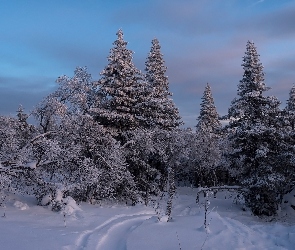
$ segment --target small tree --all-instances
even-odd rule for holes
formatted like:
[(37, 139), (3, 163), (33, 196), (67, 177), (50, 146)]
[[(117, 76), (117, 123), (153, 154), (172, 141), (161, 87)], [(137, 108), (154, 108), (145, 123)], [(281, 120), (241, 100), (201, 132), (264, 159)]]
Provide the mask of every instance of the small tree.
[(62, 103), (67, 104), (67, 111), (73, 114), (81, 113), (84, 114), (89, 114), (91, 109), (95, 106), (100, 104), (102, 97), (101, 93), (97, 89), (97, 82), (93, 81), (91, 76), (88, 72), (86, 67), (77, 67), (74, 72), (74, 77), (69, 77), (65, 75), (59, 77), (56, 81), (59, 85), (58, 89), (52, 94)]
[(180, 162), (181, 162), (183, 158), (187, 157), (187, 148), (185, 147), (185, 143), (182, 131), (177, 129), (169, 131), (162, 130), (158, 129), (154, 135), (155, 151), (155, 155), (160, 161), (160, 165), (162, 169), (162, 180), (163, 190), (165, 185), (168, 196), (167, 199), (166, 215), (168, 216), (168, 222), (172, 219), (171, 215), (172, 209), (172, 205), (176, 190), (175, 174), (178, 170), (180, 166)]
[(220, 140), (221, 124), (218, 118), (219, 118), (214, 102), (209, 84), (207, 84), (202, 99), (200, 114), (198, 118), (198, 122), (196, 128), (196, 132), (195, 139), (193, 147), (191, 154), (191, 162), (190, 164), (194, 166), (195, 175), (199, 183), (198, 184), (202, 186), (213, 186), (217, 184), (217, 180), (216, 171), (220, 161), (221, 155), (219, 146)]
[(47, 133), (51, 131), (55, 131), (58, 130), (58, 125), (63, 116), (65, 116), (67, 112), (67, 106), (63, 103), (60, 100), (56, 95), (55, 93), (49, 95), (40, 102), (33, 111), (32, 113), (38, 124), (38, 128), (41, 134), (42, 133)]

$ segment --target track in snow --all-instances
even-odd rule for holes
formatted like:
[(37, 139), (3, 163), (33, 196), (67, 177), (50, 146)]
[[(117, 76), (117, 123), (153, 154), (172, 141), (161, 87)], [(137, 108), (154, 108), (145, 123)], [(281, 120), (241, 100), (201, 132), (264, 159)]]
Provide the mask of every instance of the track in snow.
[(146, 220), (150, 218), (156, 214), (147, 214), (139, 213), (128, 215), (124, 214), (115, 216), (111, 218), (92, 230), (87, 230), (82, 233), (78, 238), (76, 242), (75, 246), (77, 250), (88, 249), (94, 249), (101, 250), (99, 249), (108, 250), (126, 250), (126, 242), (129, 235), (133, 230), (139, 226)]

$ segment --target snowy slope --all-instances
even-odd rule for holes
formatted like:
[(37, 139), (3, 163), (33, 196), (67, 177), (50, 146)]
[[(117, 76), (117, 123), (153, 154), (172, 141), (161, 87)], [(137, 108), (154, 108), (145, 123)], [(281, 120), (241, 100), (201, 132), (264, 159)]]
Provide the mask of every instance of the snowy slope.
[[(239, 205), (232, 204), (232, 199), (227, 192), (219, 193), (216, 199), (211, 199), (210, 209), (215, 208), (209, 215), (210, 223), (209, 228), (211, 232), (207, 233), (203, 227), (204, 212), (202, 206), (195, 203), (196, 189), (186, 188), (180, 188), (175, 199), (172, 215), (174, 220), (170, 222), (159, 221), (156, 212), (162, 211), (140, 205), (132, 207), (124, 205), (105, 204), (101, 205), (92, 205), (84, 203), (70, 215), (66, 215), (66, 228), (63, 214), (52, 212), (45, 207), (36, 206), (34, 198), (28, 197), (22, 197), (10, 195), (7, 199), (5, 208), (0, 208), (1, 216), (5, 213), (5, 217), (0, 217), (0, 249), (51, 249), (62, 249), (66, 250), (77, 249), (93, 249), (114, 250), (129, 249), (127, 250), (166, 249), (186, 250), (193, 249), (295, 249), (295, 223), (289, 223), (282, 221), (265, 222), (250, 215), (249, 211), (243, 211)], [(285, 220), (290, 221), (289, 217)]]

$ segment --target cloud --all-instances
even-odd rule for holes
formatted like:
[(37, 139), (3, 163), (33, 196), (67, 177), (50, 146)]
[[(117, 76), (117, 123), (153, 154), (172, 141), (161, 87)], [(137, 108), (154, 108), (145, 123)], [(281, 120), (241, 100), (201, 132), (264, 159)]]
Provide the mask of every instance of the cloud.
[(204, 1), (197, 1), (185, 0), (183, 1), (146, 1), (140, 4), (135, 4), (132, 6), (118, 10), (114, 14), (114, 22), (120, 22), (124, 24), (143, 24), (151, 28), (150, 30), (168, 33), (176, 33), (191, 37), (204, 34), (211, 34), (215, 32), (219, 32), (221, 27), (226, 25), (227, 18), (223, 18), (231, 15), (230, 12), (225, 8), (219, 8), (223, 5), (227, 6), (228, 4), (223, 1), (217, 1), (211, 2), (203, 0)]
[(120, 2), (107, 1), (102, 4), (91, 4), (91, 9), (83, 3), (73, 2), (70, 8), (67, 3), (55, 4), (31, 4), (29, 9), (24, 6), (17, 8), (11, 3), (8, 13), (1, 16), (3, 30), (1, 34), (0, 67), (1, 112), (12, 106), (13, 113), (22, 97), (30, 108), (49, 92), (58, 76), (65, 74), (71, 77), (76, 66), (87, 66), (94, 80), (99, 78), (99, 73), (108, 64), (107, 57), (113, 41), (117, 38), (115, 34), (119, 27), (123, 29), (129, 48), (134, 51), (134, 63), (140, 69), (144, 70), (144, 64), (151, 45), (150, 41), (156, 37), (160, 40), (170, 82), (170, 89), (174, 93), (173, 97), (184, 118), (190, 125), (194, 126), (199, 112), (201, 98), (207, 81), (211, 86), (217, 109), (220, 114), (225, 114), (232, 100), (236, 95), (237, 85), (242, 77), (243, 71), (241, 65), (247, 40), (253, 40), (258, 48), (266, 75), (266, 85), (273, 87), (269, 94), (277, 95), (281, 101), (286, 100), (295, 77), (295, 47), (294, 43), (295, 3), (291, 1), (262, 1), (254, 0), (241, 1), (231, 0), (201, 1), (189, 0), (178, 1), (162, 0), (145, 0), (141, 1), (124, 1)]
[[(189, 39), (194, 42), (205, 37), (204, 41), (208, 41), (211, 38), (219, 41), (225, 38), (246, 37), (246, 39), (260, 39), (264, 37), (264, 39), (281, 39), (284, 37), (294, 38), (295, 31), (293, 27), (295, 22), (295, 6), (294, 2), (284, 2), (280, 4), (276, 3), (264, 2), (258, 1), (254, 2), (255, 6), (249, 6), (249, 1), (223, 1), (219, 0), (213, 1), (208, 1), (204, 0), (198, 1), (192, 1), (188, 0), (180, 1), (162, 1), (146, 1), (137, 3), (132, 6), (128, 6), (115, 11), (113, 17), (113, 22), (128, 26), (138, 27), (137, 31), (142, 34), (147, 32), (152, 33), (157, 36), (168, 36), (176, 38), (181, 34), (182, 40)], [(139, 29), (143, 25), (149, 29)]]
[(229, 104), (236, 94), (236, 89), (240, 79), (242, 78), (243, 70), (241, 66), (242, 58), (245, 48), (245, 42), (244, 46), (238, 45), (232, 47), (232, 44), (213, 50), (208, 53), (208, 50), (201, 50), (193, 51), (188, 50), (187, 54), (180, 56), (181, 55), (167, 56), (166, 60), (168, 68), (167, 74), (168, 74), (172, 90), (176, 93), (175, 98), (192, 100), (198, 100), (194, 102), (198, 105), (193, 106), (195, 114), (199, 112), (199, 105), (206, 83), (211, 84), (213, 95), (219, 106), (220, 111), (224, 114), (227, 110), (228, 106), (224, 108), (225, 104)]
[(290, 39), (295, 37), (294, 22), (295, 24), (295, 5), (291, 4), (284, 8), (265, 13), (261, 15), (257, 15), (256, 17), (247, 19), (246, 18), (240, 23), (237, 26), (239, 30), (243, 30), (244, 33), (252, 34), (253, 37), (256, 36), (264, 37), (265, 41), (270, 39), (274, 40), (283, 39)]
[(53, 67), (56, 72), (56, 78), (62, 74), (70, 74), (74, 71), (77, 66), (87, 66), (90, 71), (95, 72), (96, 75), (93, 77), (98, 77), (101, 70), (103, 69), (104, 65), (107, 61), (108, 50), (104, 50), (97, 46), (95, 47), (91, 44), (83, 46), (83, 44), (65, 41), (57, 41), (54, 39), (49, 40), (44, 37), (34, 40), (28, 41), (28, 44), (33, 52), (37, 54), (44, 60), (43, 67), (46, 67), (46, 61), (50, 63), (49, 67)]
[(0, 77), (0, 89), (1, 93), (0, 104), (0, 115), (10, 115), (10, 114), (14, 115), (17, 109), (19, 104), (22, 104), (27, 112), (31, 111), (36, 104), (40, 101), (47, 95), (53, 91), (57, 87), (52, 79), (44, 78), (36, 79), (38, 78), (28, 79), (24, 78), (6, 77)]

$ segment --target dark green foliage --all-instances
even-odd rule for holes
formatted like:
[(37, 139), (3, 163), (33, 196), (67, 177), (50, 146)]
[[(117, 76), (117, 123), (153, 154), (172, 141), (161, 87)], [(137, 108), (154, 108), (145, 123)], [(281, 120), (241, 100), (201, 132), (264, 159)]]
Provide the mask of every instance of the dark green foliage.
[(146, 68), (145, 69), (146, 73), (145, 77), (148, 85), (146, 91), (147, 97), (143, 100), (139, 100), (138, 107), (140, 107), (141, 113), (143, 118), (142, 122), (142, 126), (150, 128), (159, 127), (159, 128), (167, 130), (175, 128), (182, 124), (179, 112), (172, 99), (171, 100), (172, 93), (169, 92), (169, 86), (168, 77), (165, 75), (167, 68), (164, 61), (163, 56), (161, 53), (161, 47), (157, 39), (152, 39), (152, 46), (146, 62)]
[(279, 114), (279, 101), (274, 97), (267, 97), (262, 94), (269, 89), (264, 82), (264, 78), (263, 67), (259, 60), (259, 56), (253, 43), (248, 41), (243, 63), (244, 75), (238, 86), (238, 98), (234, 99), (229, 110), (230, 121), (228, 138), (230, 142), (231, 150), (227, 154), (227, 158), (230, 164), (229, 171), (248, 191), (245, 196), (247, 205), (250, 207), (253, 213), (259, 215), (263, 214), (268, 215), (272, 215), (276, 213), (279, 200), (272, 198), (278, 196), (279, 188), (284, 182), (284, 177), (279, 171), (281, 164), (278, 160), (281, 148), (282, 135), (276, 119)]
[(117, 39), (113, 44), (114, 46), (111, 50), (108, 59), (109, 63), (101, 73), (102, 78), (98, 82), (102, 95), (105, 97), (100, 105), (92, 109), (98, 122), (116, 132), (121, 132), (136, 128), (139, 126), (140, 119), (138, 117), (140, 111), (136, 104), (143, 98), (145, 87), (144, 78), (140, 71), (135, 67), (132, 61), (133, 52), (126, 47), (127, 43), (123, 38), (123, 33), (121, 29), (117, 33)]

